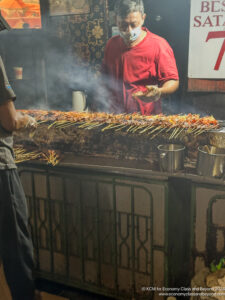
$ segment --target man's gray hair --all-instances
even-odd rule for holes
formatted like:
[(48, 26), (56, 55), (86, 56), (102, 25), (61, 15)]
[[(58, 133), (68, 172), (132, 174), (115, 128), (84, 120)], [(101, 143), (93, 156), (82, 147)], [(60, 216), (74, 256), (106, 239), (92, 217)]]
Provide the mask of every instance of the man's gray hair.
[(133, 12), (140, 12), (143, 16), (144, 12), (144, 5), (142, 0), (117, 0), (115, 4), (114, 11), (116, 15), (122, 18), (125, 18), (129, 14)]

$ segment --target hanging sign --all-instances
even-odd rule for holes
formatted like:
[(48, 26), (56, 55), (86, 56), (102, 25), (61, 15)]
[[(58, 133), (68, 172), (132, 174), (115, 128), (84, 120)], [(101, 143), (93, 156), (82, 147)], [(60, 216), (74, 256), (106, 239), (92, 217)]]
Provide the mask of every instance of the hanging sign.
[(225, 79), (225, 0), (210, 0), (206, 1), (200, 0), (191, 0), (190, 28), (189, 45), (188, 77), (191, 78)]
[(26, 29), (30, 28), (31, 29), (35, 28), (36, 29), (40, 29), (42, 26), (41, 21), (40, 0), (0, 0), (0, 12), (12, 29)]

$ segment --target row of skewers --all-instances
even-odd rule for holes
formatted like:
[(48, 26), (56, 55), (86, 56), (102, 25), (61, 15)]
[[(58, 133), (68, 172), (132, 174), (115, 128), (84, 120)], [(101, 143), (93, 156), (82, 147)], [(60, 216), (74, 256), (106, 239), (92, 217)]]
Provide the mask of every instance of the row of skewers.
[(72, 126), (76, 126), (80, 128), (89, 130), (99, 128), (103, 132), (109, 130), (117, 132), (121, 131), (129, 133), (145, 134), (153, 138), (160, 134), (167, 134), (169, 139), (176, 139), (182, 135), (182, 133), (188, 134), (199, 135), (210, 130), (218, 128), (220, 123), (212, 116), (201, 117), (197, 114), (177, 115), (168, 115), (168, 116), (161, 114), (158, 115), (144, 116), (137, 113), (129, 114), (110, 114), (103, 112), (77, 112), (71, 111), (67, 112), (59, 111), (31, 110), (19, 110), (22, 112), (29, 114), (35, 118), (39, 125), (47, 122), (49, 130), (51, 127), (60, 128), (66, 128)]
[(15, 162), (16, 164), (27, 161), (34, 160), (39, 160), (44, 161), (49, 165), (55, 166), (56, 165), (59, 163), (60, 159), (59, 155), (54, 151), (56, 150), (49, 150), (45, 152), (47, 153), (36, 151), (29, 151), (21, 147), (22, 148), (14, 148)]

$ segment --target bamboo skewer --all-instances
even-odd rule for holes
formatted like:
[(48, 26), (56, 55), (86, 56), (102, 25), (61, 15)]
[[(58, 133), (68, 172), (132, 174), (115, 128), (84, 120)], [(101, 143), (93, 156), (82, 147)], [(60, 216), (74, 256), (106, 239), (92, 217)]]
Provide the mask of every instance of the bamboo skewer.
[(42, 160), (48, 161), (47, 162), (47, 163), (52, 165), (53, 166), (57, 165), (58, 164), (60, 159), (59, 158), (59, 157), (55, 151), (53, 150), (48, 150), (48, 153), (47, 154), (43, 153), (41, 154), (42, 156)]
[(162, 128), (157, 132), (155, 132), (157, 133), (153, 135), (150, 139), (153, 139), (157, 136), (163, 131), (166, 129), (164, 127)]
[(14, 148), (15, 159), (15, 163), (18, 163), (23, 162), (29, 160), (33, 160), (39, 157), (40, 157), (41, 153), (40, 153), (36, 151), (31, 152), (27, 152), (24, 148)]
[(169, 138), (170, 139), (172, 139), (176, 134), (179, 129), (180, 128), (175, 128)]
[(182, 129), (176, 134), (177, 135), (173, 138), (177, 139), (178, 139), (178, 138), (184, 130), (184, 128), (180, 128)]
[(159, 126), (160, 127), (156, 127), (151, 131), (146, 135), (151, 135), (153, 133), (158, 130), (160, 130), (161, 127)]
[(103, 132), (106, 130), (117, 128), (121, 126), (121, 124), (116, 124), (118, 125), (112, 124), (102, 129), (102, 133)]
[(146, 127), (146, 128), (139, 132), (139, 134), (145, 133), (145, 132), (149, 130), (154, 126), (150, 125)]
[(59, 128), (60, 128), (60, 129), (69, 127), (73, 125), (75, 125), (75, 123), (73, 122), (66, 122), (63, 124), (59, 124), (54, 127)]
[(131, 125), (127, 130), (127, 132), (130, 132), (131, 129), (135, 127), (135, 125)]

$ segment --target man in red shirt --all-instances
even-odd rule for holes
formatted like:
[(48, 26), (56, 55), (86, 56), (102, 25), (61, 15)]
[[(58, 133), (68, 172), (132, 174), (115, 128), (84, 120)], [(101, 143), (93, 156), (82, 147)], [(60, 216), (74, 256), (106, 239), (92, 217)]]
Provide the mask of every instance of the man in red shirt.
[(117, 113), (128, 113), (139, 112), (144, 115), (157, 114), (161, 112), (161, 96), (172, 94), (178, 89), (179, 83), (179, 78), (176, 63), (172, 49), (165, 39), (150, 32), (147, 28), (143, 27), (144, 21), (146, 17), (142, 0), (116, 0), (115, 9), (116, 19), (120, 34), (111, 38), (106, 45), (102, 69), (110, 94), (111, 103), (110, 104), (110, 111)]

